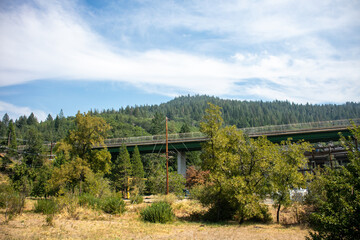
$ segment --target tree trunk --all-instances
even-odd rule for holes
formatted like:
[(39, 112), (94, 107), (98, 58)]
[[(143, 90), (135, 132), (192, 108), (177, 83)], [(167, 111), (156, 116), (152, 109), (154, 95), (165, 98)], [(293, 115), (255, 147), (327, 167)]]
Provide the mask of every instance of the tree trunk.
[(278, 205), (277, 214), (277, 222), (279, 225), (279, 216), (280, 212), (281, 204)]

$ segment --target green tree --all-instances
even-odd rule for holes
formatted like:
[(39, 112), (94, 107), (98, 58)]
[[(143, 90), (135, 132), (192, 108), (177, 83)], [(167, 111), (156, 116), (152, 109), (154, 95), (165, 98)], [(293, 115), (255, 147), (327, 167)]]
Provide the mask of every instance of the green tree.
[(307, 151), (311, 151), (312, 147), (309, 143), (305, 142), (292, 143), (290, 139), (286, 141), (283, 141), (277, 149), (278, 151), (272, 153), (276, 156), (271, 175), (271, 179), (273, 184), (272, 193), (272, 197), (274, 201), (274, 205), (277, 206), (277, 223), (279, 223), (279, 218), (281, 206), (289, 206), (291, 203), (290, 194), (290, 190), (294, 188), (305, 188), (307, 180), (311, 177), (308, 173), (299, 172), (299, 169), (303, 169), (307, 166), (308, 160), (303, 154)]
[(105, 145), (104, 140), (110, 127), (104, 120), (98, 117), (94, 117), (89, 114), (83, 114), (77, 113), (75, 121), (76, 125), (74, 130), (70, 131), (68, 136), (57, 144), (56, 148), (56, 157), (54, 165), (56, 166), (53, 171), (52, 177), (49, 181), (49, 190), (53, 194), (61, 193), (61, 191), (70, 190), (74, 192), (77, 188), (81, 193), (83, 190), (83, 185), (89, 175), (96, 173), (102, 175), (110, 172), (111, 164), (111, 156), (107, 149), (99, 150), (93, 150), (93, 146)]
[(144, 178), (145, 172), (144, 173), (143, 163), (142, 163), (140, 154), (139, 150), (137, 146), (135, 146), (133, 154), (131, 159), (132, 171), (132, 176), (136, 178)]
[(204, 119), (200, 126), (202, 131), (209, 136), (210, 140), (203, 145), (203, 169), (210, 171), (208, 182), (203, 188), (199, 198), (202, 203), (209, 206), (208, 219), (216, 221), (230, 219), (235, 215), (240, 223), (253, 218), (268, 219), (267, 209), (259, 203), (269, 191), (269, 176), (272, 162), (274, 162), (274, 157), (272, 154), (274, 147), (266, 138), (262, 137), (256, 140), (246, 138), (241, 131), (238, 131), (235, 126), (229, 127), (222, 127), (223, 122), (221, 115), (220, 108), (210, 104), (210, 108), (206, 112)]
[(151, 126), (150, 133), (153, 135), (157, 135), (164, 134), (165, 132), (165, 115), (159, 112), (156, 112), (154, 116), (154, 117), (151, 122)]
[[(59, 160), (63, 162), (78, 158), (84, 159), (93, 172), (98, 173), (96, 172), (109, 173), (111, 166), (111, 156), (107, 149), (105, 148), (101, 150), (94, 150), (92, 146), (105, 146), (104, 141), (110, 128), (110, 126), (101, 118), (92, 116), (88, 113), (83, 115), (78, 112), (75, 119), (75, 129), (70, 131), (68, 136), (64, 140), (60, 141), (57, 147), (57, 154), (59, 154)], [(64, 160), (60, 160), (61, 158)]]
[(25, 137), (25, 138), (27, 145), (24, 153), (23, 156), (26, 164), (31, 167), (40, 167), (43, 165), (45, 158), (44, 156), (43, 141), (42, 137), (39, 131), (34, 127), (30, 127)]
[[(310, 233), (311, 239), (357, 239), (360, 235), (360, 153), (359, 148), (357, 148), (352, 139), (346, 139), (342, 136), (342, 141), (348, 153), (349, 164), (339, 169), (333, 169), (327, 168), (324, 172), (318, 179), (320, 185), (322, 190), (320, 193), (321, 195), (315, 203), (315, 212), (310, 215), (310, 227), (315, 231)], [(360, 126), (355, 126), (355, 123), (351, 131), (357, 142), (360, 140)]]
[(128, 151), (125, 145), (123, 144), (120, 148), (119, 154), (113, 163), (113, 165), (111, 171), (111, 179), (117, 191), (121, 190), (125, 195), (125, 193), (130, 185), (129, 180), (131, 176), (132, 164), (131, 166), (130, 156)]
[(181, 128), (180, 131), (180, 133), (186, 133), (191, 132), (190, 126), (186, 123), (184, 123)]
[(8, 125), (8, 130), (7, 134), (8, 140), (8, 146), (9, 150), (8, 152), (10, 156), (17, 156), (17, 142), (15, 128), (12, 120), (11, 119)]
[(73, 160), (65, 163), (59, 167), (54, 168), (52, 173), (52, 177), (49, 179), (47, 187), (48, 187), (47, 191), (53, 195), (61, 195), (69, 190), (75, 193), (77, 189), (82, 194), (82, 186), (86, 179), (88, 175), (92, 173), (91, 169), (89, 167), (87, 162), (78, 157)]

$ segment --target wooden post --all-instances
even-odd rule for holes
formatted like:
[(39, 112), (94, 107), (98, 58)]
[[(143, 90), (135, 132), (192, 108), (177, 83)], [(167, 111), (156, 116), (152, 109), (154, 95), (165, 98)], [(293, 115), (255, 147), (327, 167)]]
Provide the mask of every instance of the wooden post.
[(166, 193), (168, 196), (169, 192), (169, 182), (168, 165), (168, 158), (169, 160), (168, 151), (168, 119), (166, 116)]

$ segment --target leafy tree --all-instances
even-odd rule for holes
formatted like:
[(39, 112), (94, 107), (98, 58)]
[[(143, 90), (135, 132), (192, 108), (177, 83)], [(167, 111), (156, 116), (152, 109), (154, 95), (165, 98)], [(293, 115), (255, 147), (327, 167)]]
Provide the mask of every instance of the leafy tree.
[[(333, 169), (327, 168), (323, 174), (319, 178), (319, 182), (322, 190), (320, 197), (316, 199), (315, 205), (316, 211), (310, 215), (310, 225), (314, 232), (310, 232), (311, 239), (358, 239), (360, 232), (360, 152), (351, 139), (346, 139), (342, 136), (342, 141), (345, 147), (348, 152), (349, 164), (339, 169)], [(356, 126), (354, 125), (351, 131), (355, 139), (358, 141), (360, 140), (360, 126)]]
[(294, 188), (305, 188), (307, 180), (310, 178), (310, 174), (306, 173), (299, 172), (299, 169), (303, 169), (307, 166), (308, 160), (303, 154), (307, 151), (311, 151), (312, 148), (310, 144), (305, 142), (293, 143), (289, 140), (282, 142), (280, 147), (278, 147), (278, 151), (272, 153), (276, 156), (273, 168), (271, 174), (272, 181), (273, 185), (272, 193), (272, 197), (277, 208), (277, 223), (279, 223), (279, 218), (281, 206), (289, 206), (291, 203), (290, 194), (290, 190)]
[(57, 156), (55, 160), (55, 167), (51, 178), (49, 181), (49, 189), (54, 194), (60, 193), (63, 190), (69, 189), (74, 192), (77, 188), (81, 193), (83, 190), (83, 185), (87, 177), (94, 173), (97, 173), (103, 175), (109, 172), (111, 167), (111, 155), (106, 149), (100, 150), (93, 150), (92, 146), (103, 145), (106, 134), (110, 127), (104, 120), (99, 117), (95, 117), (88, 114), (81, 115), (83, 114), (78, 113), (75, 120), (76, 125), (74, 130), (70, 131), (68, 137), (58, 143), (56, 147)]
[(111, 127), (101, 118), (92, 116), (88, 113), (83, 115), (79, 113), (76, 115), (75, 124), (76, 122), (75, 130), (71, 130), (66, 138), (58, 144), (57, 149), (58, 154), (61, 161), (69, 161), (73, 159), (80, 158), (85, 160), (92, 171), (97, 172), (107, 173), (110, 171), (111, 163), (111, 156), (105, 147), (103, 150), (93, 150), (92, 147), (95, 146), (105, 145), (104, 141), (108, 131)]
[[(249, 139), (240, 131), (234, 126), (222, 127), (223, 120), (222, 120), (220, 108), (209, 103), (209, 109), (205, 113), (204, 120), (200, 125), (202, 131), (210, 138), (208, 142), (203, 145), (203, 151), (202, 155), (203, 163), (203, 169), (210, 171), (208, 181), (204, 186), (199, 196), (201, 202), (210, 207), (208, 214), (209, 219), (218, 221), (229, 219), (235, 217), (241, 223), (246, 220), (255, 219), (264, 221), (268, 221), (270, 217), (266, 206), (262, 205), (261, 202), (273, 189), (271, 178), (275, 167), (287, 160), (289, 165), (296, 171), (298, 166), (297, 162), (302, 162), (304, 158), (302, 150), (308, 145), (295, 145), (286, 146), (285, 142), (281, 146), (272, 143), (265, 137), (260, 137), (257, 139)], [(278, 190), (287, 191), (278, 187)], [(293, 181), (286, 184), (296, 183)], [(274, 178), (275, 181), (279, 180)]]
[(59, 167), (54, 168), (52, 175), (48, 182), (48, 187), (47, 191), (51, 194), (55, 195), (59, 194), (60, 195), (70, 190), (74, 193), (77, 189), (82, 194), (82, 186), (86, 179), (89, 174), (91, 174), (91, 170), (88, 165), (86, 161), (78, 157), (73, 160), (65, 163)]
[(110, 126), (101, 118), (92, 116), (88, 113), (83, 115), (78, 112), (75, 119), (75, 130), (71, 130), (66, 140), (72, 146), (72, 150), (73, 154), (77, 155), (81, 158), (87, 158), (91, 151), (93, 146), (100, 145), (105, 145), (104, 141), (108, 131), (110, 130)]

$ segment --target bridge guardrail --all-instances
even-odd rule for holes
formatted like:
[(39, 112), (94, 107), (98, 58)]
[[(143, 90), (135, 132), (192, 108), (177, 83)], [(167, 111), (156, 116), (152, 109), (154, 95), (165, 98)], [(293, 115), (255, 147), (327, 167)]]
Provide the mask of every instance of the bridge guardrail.
[[(360, 125), (360, 118), (349, 120), (339, 120), (327, 121), (304, 123), (289, 124), (279, 125), (273, 125), (258, 127), (244, 128), (238, 129), (250, 136), (254, 136), (276, 134), (285, 134), (290, 132), (312, 130), (316, 130), (336, 128), (345, 128), (351, 126), (351, 121), (353, 121), (356, 125)], [(114, 146), (119, 146), (122, 144), (136, 144), (153, 142), (154, 143), (164, 143), (166, 139), (166, 135), (155, 135), (153, 136), (143, 136), (135, 137), (119, 138), (107, 139), (104, 141), (105, 145), (109, 147)], [(192, 132), (188, 133), (181, 133), (169, 134), (168, 137), (169, 141), (180, 140), (202, 139), (207, 137), (206, 135), (200, 132)], [(18, 146), (18, 150), (23, 150), (27, 147), (23, 144), (22, 146)], [(49, 150), (50, 148), (50, 144), (45, 144)], [(101, 146), (93, 146), (96, 147), (103, 147)]]

